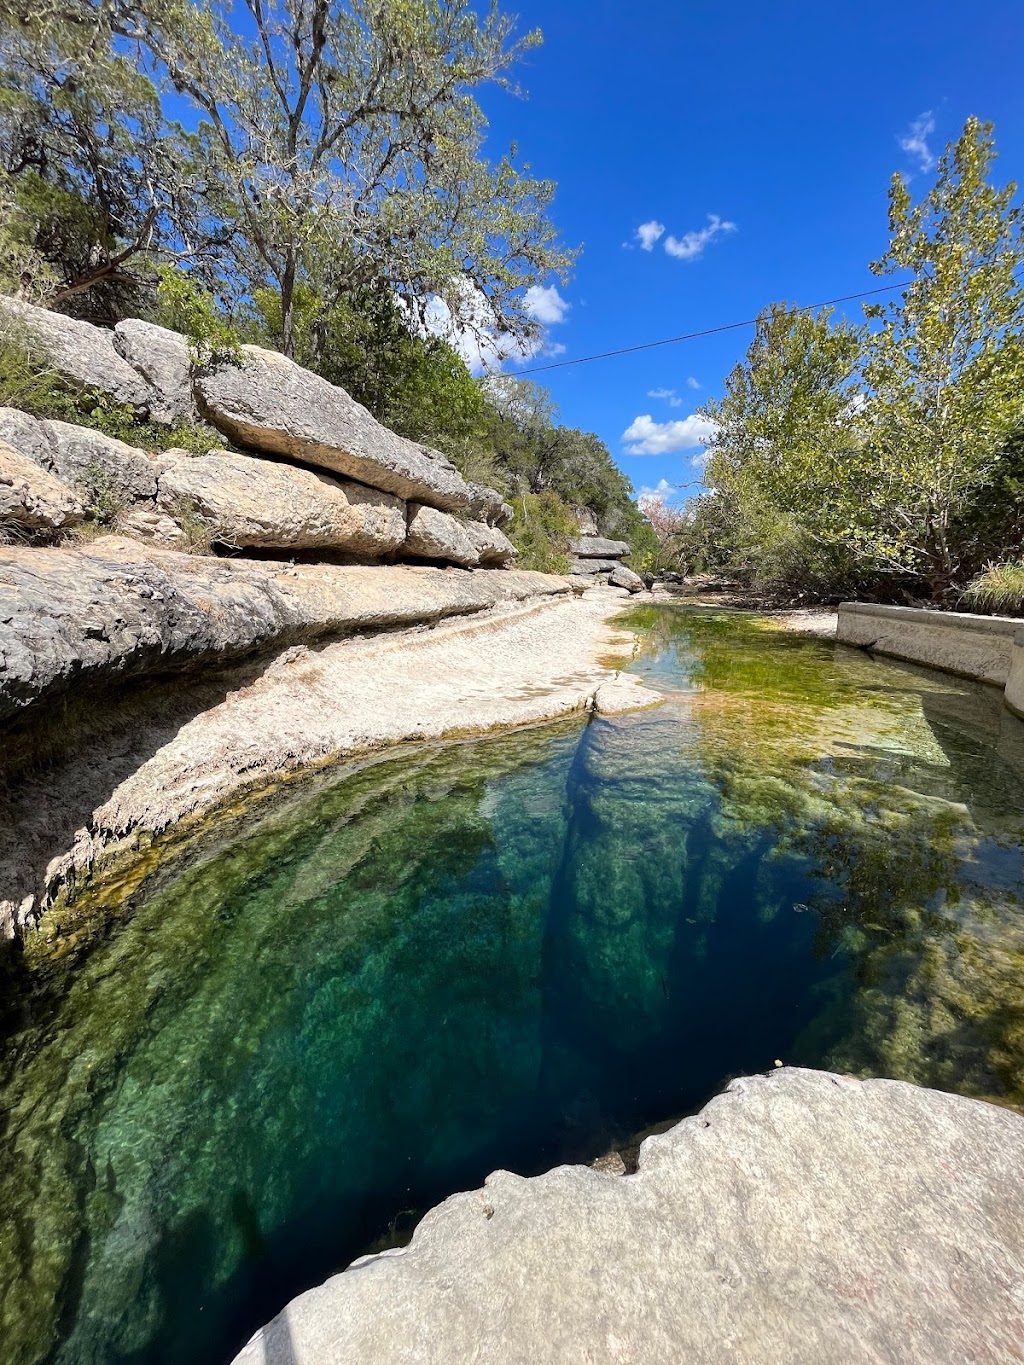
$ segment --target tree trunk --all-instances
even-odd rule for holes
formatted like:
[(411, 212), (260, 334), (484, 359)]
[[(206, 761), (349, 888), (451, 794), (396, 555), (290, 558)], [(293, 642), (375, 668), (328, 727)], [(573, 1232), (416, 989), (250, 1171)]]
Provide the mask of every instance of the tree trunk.
[(280, 346), (282, 353), (290, 359), (294, 359), (295, 337), (294, 297), (297, 271), (294, 252), (288, 251), (285, 266), (280, 278), (281, 298), (281, 329)]

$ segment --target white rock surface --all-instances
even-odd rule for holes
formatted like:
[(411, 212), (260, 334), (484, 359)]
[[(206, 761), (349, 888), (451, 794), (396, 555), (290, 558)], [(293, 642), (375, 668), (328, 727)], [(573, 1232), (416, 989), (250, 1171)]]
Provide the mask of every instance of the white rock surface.
[(490, 526), (478, 521), (472, 521), (465, 524), (464, 529), (474, 547), (480, 564), (486, 567), (506, 567), (514, 561), (517, 552), (508, 537), (497, 526)]
[(117, 323), (113, 330), (113, 344), (116, 351), (147, 383), (150, 418), (155, 421), (172, 425), (182, 421), (195, 421), (198, 415), (192, 395), (191, 378), (192, 363), (186, 339), (178, 333), (140, 319), (129, 319)]
[(53, 369), (73, 387), (96, 390), (111, 397), (116, 403), (130, 405), (141, 411), (149, 411), (150, 391), (144, 380), (115, 349), (112, 332), (49, 310), (7, 297), (0, 297), (0, 309), (40, 347)]
[(306, 370), (280, 354), (254, 346), (244, 346), (242, 364), (220, 364), (198, 373), (193, 387), (202, 414), (237, 445), (302, 461), (401, 497), (448, 511), (468, 510), (474, 498), (470, 487), (444, 455), (390, 432), (340, 388)]
[(695, 1116), (644, 1142), (636, 1175), (618, 1176), (567, 1166), (529, 1180), (498, 1171), (479, 1190), (453, 1196), (425, 1217), (408, 1248), (366, 1259), (293, 1302), (241, 1351), (235, 1365), (568, 1365), (966, 1365), (1009, 1365), (1020, 1361), (1024, 1330), (1024, 1118), (994, 1106), (893, 1081), (869, 1081), (789, 1068), (737, 1081)]
[(471, 568), (480, 563), (480, 557), (476, 543), (464, 524), (454, 517), (431, 507), (410, 503), (408, 509), (407, 535), (404, 551), (407, 556), (453, 563), (463, 568)]
[(5, 441), (0, 440), (0, 527), (13, 526), (26, 531), (54, 531), (71, 526), (83, 519), (83, 509), (80, 497), (61, 480), (41, 467)]
[(332, 549), (370, 558), (386, 557), (400, 549), (406, 538), (406, 504), (391, 495), (305, 468), (223, 451), (212, 451), (204, 457), (164, 457), (160, 464), (158, 501), (168, 507), (178, 498), (189, 499), (220, 541), (234, 546), (292, 549)]
[(144, 452), (95, 430), (59, 421), (49, 421), (43, 424), (52, 441), (52, 469), (68, 484), (77, 488), (87, 488), (99, 480), (105, 482), (114, 495), (123, 498), (126, 503), (153, 500), (157, 493), (156, 469)]

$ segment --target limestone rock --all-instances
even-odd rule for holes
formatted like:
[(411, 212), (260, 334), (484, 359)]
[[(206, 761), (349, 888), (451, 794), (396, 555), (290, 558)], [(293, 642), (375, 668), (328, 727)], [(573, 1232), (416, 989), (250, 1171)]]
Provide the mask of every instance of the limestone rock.
[(407, 556), (450, 562), (465, 568), (475, 567), (481, 560), (474, 540), (464, 525), (454, 517), (427, 506), (410, 503), (408, 511), (408, 528), (404, 552)]
[(509, 539), (498, 527), (487, 525), (478, 521), (466, 523), (463, 529), (474, 546), (480, 564), (486, 567), (505, 567), (511, 564), (515, 558), (517, 552)]
[(46, 358), (60, 376), (76, 388), (97, 390), (113, 399), (116, 403), (130, 405), (141, 411), (148, 411), (150, 396), (146, 382), (115, 349), (112, 331), (4, 296), (0, 301), (3, 313), (45, 352)]
[(609, 573), (618, 566), (618, 560), (610, 559), (574, 559), (570, 566), (570, 574), (578, 576), (593, 576)]
[(26, 413), (14, 408), (2, 407), (0, 411), (0, 438), (44, 469), (52, 472), (54, 465), (54, 443), (45, 423)]
[(279, 353), (245, 345), (242, 364), (219, 364), (197, 374), (194, 389), (202, 413), (236, 444), (312, 464), (405, 499), (413, 499), (444, 511), (467, 510), (471, 501), (470, 487), (444, 455), (401, 437), (381, 425), (342, 389), (307, 371)]
[(384, 557), (399, 549), (406, 538), (406, 506), (396, 497), (304, 468), (222, 451), (213, 451), (202, 457), (164, 458), (159, 476), (159, 502), (168, 507), (176, 498), (189, 498), (220, 540), (236, 546), (303, 549), (330, 548), (368, 557)]
[(610, 573), (608, 581), (613, 586), (627, 589), (631, 593), (636, 593), (645, 590), (645, 585), (641, 577), (624, 565), (618, 563)]
[(127, 503), (155, 499), (157, 488), (155, 467), (144, 452), (95, 430), (59, 421), (50, 421), (43, 424), (52, 441), (52, 467), (65, 482), (77, 488), (92, 488), (100, 481), (104, 482), (113, 496)]
[(73, 548), (0, 547), (0, 620), (3, 624), (3, 648), (0, 652), (0, 721), (37, 701), (69, 689), (226, 662), (272, 644), (277, 647), (370, 629), (395, 629), (486, 609), (500, 603), (568, 593), (564, 579), (536, 573), (482, 570), (473, 574), (427, 567), (305, 565), (196, 556), (158, 549), (125, 537), (110, 535)]
[(149, 543), (171, 549), (184, 549), (186, 545), (186, 536), (180, 524), (166, 512), (158, 510), (150, 510), (144, 507), (136, 507), (121, 516), (118, 520), (118, 529), (124, 534)]
[(474, 520), (485, 522), (487, 525), (500, 527), (506, 525), (514, 515), (513, 509), (496, 490), (477, 483), (469, 483), (468, 487), (470, 494), (469, 513)]
[(11, 525), (30, 531), (52, 531), (73, 525), (83, 518), (81, 499), (65, 484), (5, 441), (0, 440), (0, 526)]
[(408, 1248), (369, 1257), (295, 1300), (241, 1351), (235, 1365), (322, 1365), (329, 1361), (372, 1361), (377, 1365), (563, 1365), (566, 1361), (629, 1362), (633, 1365), (852, 1364), (897, 1360), (903, 1365), (1006, 1365), (1019, 1360), (1024, 1331), (1024, 1118), (1003, 1108), (902, 1083), (786, 1068), (765, 1076), (739, 1079), (695, 1116), (642, 1144), (637, 1174), (621, 1178), (580, 1167), (560, 1167), (532, 1180), (497, 1171), (480, 1190), (454, 1195), (425, 1217)]
[(580, 558), (614, 559), (623, 557), (629, 554), (631, 548), (627, 543), (596, 536), (583, 536), (572, 542), (570, 547), (573, 554)]
[(129, 319), (117, 323), (113, 331), (113, 344), (116, 351), (146, 382), (149, 394), (149, 413), (152, 420), (172, 425), (181, 421), (194, 421), (198, 415), (192, 395), (191, 378), (192, 364), (186, 339), (178, 333), (139, 319)]

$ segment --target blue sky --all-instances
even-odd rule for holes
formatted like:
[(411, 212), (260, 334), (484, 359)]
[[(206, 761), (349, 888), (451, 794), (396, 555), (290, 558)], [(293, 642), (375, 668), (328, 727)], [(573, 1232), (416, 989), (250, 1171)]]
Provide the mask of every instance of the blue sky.
[[(891, 172), (900, 169), (918, 190), (931, 183), (925, 165), (974, 113), (996, 124), (997, 180), (1024, 179), (1024, 6), (1017, 0), (970, 6), (948, 3), (766, 4), (597, 0), (519, 0), (520, 29), (541, 27), (546, 40), (519, 68), (524, 100), (490, 90), (483, 98), (494, 153), (514, 138), (535, 173), (559, 182), (554, 214), (567, 242), (584, 247), (572, 282), (558, 293), (568, 307), (548, 331), (567, 359), (750, 317), (772, 299), (807, 303), (878, 286), (867, 265), (886, 244), (886, 193)], [(598, 432), (637, 488), (693, 482), (696, 447), (681, 447), (694, 428), (681, 426), (705, 397), (719, 393), (723, 379), (750, 341), (748, 330), (534, 376), (551, 388), (565, 422)], [(645, 223), (648, 228), (646, 251), (635, 234)], [(631, 455), (629, 444), (656, 452)]]

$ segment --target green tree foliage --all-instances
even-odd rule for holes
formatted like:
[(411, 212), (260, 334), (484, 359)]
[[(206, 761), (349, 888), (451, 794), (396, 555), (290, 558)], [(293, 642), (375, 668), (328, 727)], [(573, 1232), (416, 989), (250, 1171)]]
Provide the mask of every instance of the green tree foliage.
[(898, 174), (890, 186), (890, 246), (872, 268), (878, 274), (912, 274), (897, 302), (866, 307), (868, 330), (775, 305), (760, 316), (752, 346), (726, 382), (725, 396), (702, 410), (718, 427), (708, 455), (707, 482), (714, 495), (695, 505), (688, 532), (705, 560), (745, 572), (761, 585), (829, 592), (868, 586), (879, 592), (941, 595), (992, 559), (1012, 554), (1024, 530), (1024, 343), (1024, 239), (1014, 183), (999, 189), (989, 179), (995, 154), (991, 127), (972, 118), (939, 161), (935, 183), (916, 205)]

